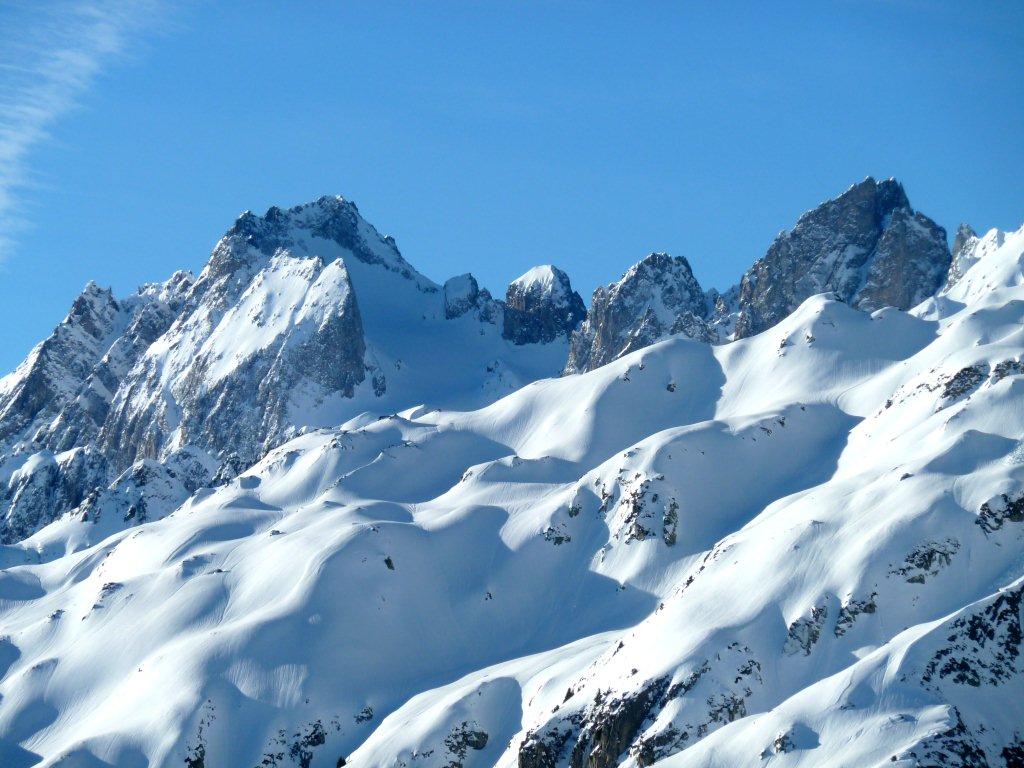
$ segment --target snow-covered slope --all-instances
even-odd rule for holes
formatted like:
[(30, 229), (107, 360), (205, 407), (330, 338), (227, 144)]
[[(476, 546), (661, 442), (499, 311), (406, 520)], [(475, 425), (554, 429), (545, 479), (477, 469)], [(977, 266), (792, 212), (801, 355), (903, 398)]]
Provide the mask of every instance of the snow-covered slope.
[[(498, 387), (475, 367), (503, 341), (500, 329), (466, 308), (491, 301), (466, 279), (440, 289), (382, 250), (379, 263), (318, 245), (302, 260), (275, 240), (211, 261), (170, 330), (135, 368), (111, 410), (162, 408), (160, 462), (142, 459), (91, 501), (92, 514), (65, 516), (0, 552), (0, 763), (9, 766), (573, 766), (1017, 766), (1024, 757), (1024, 658), (1021, 653), (1024, 566), (1024, 228), (982, 252), (953, 285), (908, 313), (887, 307), (868, 314), (825, 295), (814, 295), (767, 332), (720, 347), (674, 336), (583, 374), (534, 380), (495, 400)], [(274, 366), (343, 317), (355, 336), (355, 298), (368, 372), (347, 394), (289, 400), (315, 428), (272, 447), (256, 464), (216, 487), (202, 487), (217, 443), (190, 429), (190, 401), (175, 381), (197, 381), (210, 392), (252, 358)], [(455, 409), (416, 385), (451, 332), (467, 347), (440, 362), (462, 376)], [(375, 373), (387, 379), (381, 399), (397, 408), (400, 382), (409, 399), (397, 414), (355, 415), (373, 400)], [(530, 359), (513, 357), (532, 345), (500, 346), (508, 360), (542, 369), (552, 342)], [(201, 338), (198, 356), (176, 357), (185, 338)], [(237, 297), (227, 304), (210, 300), (215, 285)]]
[[(229, 479), (283, 441), (306, 429), (336, 424), (363, 412), (386, 414), (411, 405), (475, 408), (538, 378), (560, 372), (568, 350), (567, 332), (582, 318), (583, 306), (563, 272), (556, 288), (533, 291), (527, 303), (504, 309), (467, 274), (441, 287), (415, 270), (401, 255), (391, 238), (382, 236), (360, 216), (354, 204), (341, 198), (327, 197), (286, 210), (271, 208), (263, 217), (245, 212), (220, 240), (198, 280), (181, 272), (163, 285), (146, 287), (122, 302), (90, 283), (61, 326), (13, 373), (0, 381), (0, 541), (16, 541), (104, 490), (124, 472), (148, 460), (166, 461), (198, 451), (205, 454), (196, 466), (212, 468), (205, 477), (189, 474), (199, 484)], [(530, 333), (530, 328), (545, 330), (555, 321), (573, 321), (562, 333)], [(565, 305), (556, 319), (553, 305), (573, 296), (579, 307)], [(522, 332), (513, 336), (506, 332), (513, 313)]]

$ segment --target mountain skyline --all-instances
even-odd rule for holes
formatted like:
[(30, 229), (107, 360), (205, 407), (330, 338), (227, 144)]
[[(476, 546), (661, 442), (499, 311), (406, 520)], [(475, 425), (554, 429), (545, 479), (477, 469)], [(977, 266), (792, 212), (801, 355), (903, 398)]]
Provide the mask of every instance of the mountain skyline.
[(944, 232), (911, 204), (898, 181), (865, 179), (799, 217), (726, 294), (700, 288), (685, 258), (654, 253), (638, 262), (585, 309), (564, 271), (537, 265), (495, 299), (466, 273), (439, 284), (425, 277), (349, 201), (335, 196), (240, 217), (226, 230), (199, 276), (183, 272), (124, 297), (90, 283), (55, 330), (0, 387), (0, 762), (13, 768), (142, 765), (245, 768), (463, 768), (764, 767), (1016, 768), (1024, 752), (1019, 710), (1024, 690), (1022, 540), (1024, 485), (1020, 388), (1024, 380), (1024, 232), (957, 230), (951, 253)]
[(9, 0), (0, 14), (0, 768), (1024, 768), (1024, 141), (1024, 3), (834, 0), (828, 3), (398, 2), (127, 0)]
[[(120, 295), (183, 268), (198, 271), (224, 225), (245, 208), (260, 211), (338, 193), (357, 201), (368, 219), (386, 225), (408, 257), (436, 282), (469, 268), (494, 294), (536, 263), (561, 263), (585, 298), (647, 252), (686, 255), (702, 285), (724, 289), (801, 213), (865, 176), (900, 178), (913, 192), (914, 204), (952, 233), (962, 220), (982, 231), (1017, 227), (1022, 189), (1012, 170), (1023, 162), (1011, 127), (1021, 121), (1022, 11), (1015, 3), (932, 3), (924, 14), (912, 3), (842, 3), (819, 9), (793, 4), (692, 7), (656, 2), (625, 15), (615, 4), (592, 4), (583, 14), (541, 3), (510, 10), (442, 1), (435, 13), (389, 5), (291, 3), (287, 8), (118, 0), (47, 0), (5, 3), (0, 11), (3, 117), (3, 189), (15, 205), (0, 217), (8, 245), (0, 271), (0, 321), (5, 329), (0, 368), (10, 370), (51, 327), (86, 281), (99, 277)], [(8, 153), (17, 149), (19, 184), (8, 185)], [(40, 113), (53, 116), (41, 127), (19, 121)]]

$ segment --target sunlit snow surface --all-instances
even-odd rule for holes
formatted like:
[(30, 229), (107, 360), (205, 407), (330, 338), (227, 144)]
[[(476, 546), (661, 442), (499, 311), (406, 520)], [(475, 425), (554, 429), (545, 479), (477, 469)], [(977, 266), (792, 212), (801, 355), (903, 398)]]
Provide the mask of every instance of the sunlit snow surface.
[(411, 407), (389, 418), (364, 418), (292, 439), (224, 488), (202, 490), (167, 517), (98, 539), (90, 524), (63, 518), (0, 556), (0, 765), (125, 766), (243, 766), (273, 765), (430, 766), (523, 765), (523, 742), (569, 733), (553, 765), (568, 765), (575, 745), (622, 701), (643, 710), (616, 762), (629, 766), (929, 766), (927, 755), (963, 731), (993, 766), (1024, 729), (1024, 667), (1020, 635), (1024, 522), (999, 512), (1024, 493), (1020, 440), (1024, 435), (1024, 229), (975, 262), (958, 285), (910, 313), (884, 309), (868, 316), (820, 295), (760, 336), (718, 347), (672, 338), (586, 374), (534, 382), (479, 410), (460, 412)]

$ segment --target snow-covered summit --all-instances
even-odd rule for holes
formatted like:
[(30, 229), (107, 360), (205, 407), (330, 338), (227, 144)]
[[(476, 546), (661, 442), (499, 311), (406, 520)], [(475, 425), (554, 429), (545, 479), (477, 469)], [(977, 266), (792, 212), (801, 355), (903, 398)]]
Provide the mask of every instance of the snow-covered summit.
[(535, 290), (552, 294), (552, 296), (567, 299), (570, 293), (564, 289), (569, 279), (563, 271), (552, 265), (540, 265), (532, 268), (522, 275), (511, 282), (509, 286), (514, 286), (518, 290), (530, 291)]
[(435, 291), (438, 286), (415, 270), (400, 254), (393, 238), (379, 234), (375, 228), (363, 219), (354, 203), (340, 196), (323, 196), (312, 202), (286, 209), (272, 205), (262, 217), (247, 211), (242, 213), (218, 244), (201, 278), (220, 275), (237, 268), (241, 264), (250, 264), (252, 251), (268, 257), (280, 248), (299, 256), (318, 255), (328, 260), (344, 255), (368, 264), (376, 264), (412, 280), (424, 291)]
[(563, 271), (551, 265), (536, 266), (511, 282), (506, 291), (503, 336), (517, 345), (542, 343), (546, 344), (559, 339), (566, 340), (582, 321), (586, 314), (586, 308), (581, 297), (573, 290), (568, 275)]

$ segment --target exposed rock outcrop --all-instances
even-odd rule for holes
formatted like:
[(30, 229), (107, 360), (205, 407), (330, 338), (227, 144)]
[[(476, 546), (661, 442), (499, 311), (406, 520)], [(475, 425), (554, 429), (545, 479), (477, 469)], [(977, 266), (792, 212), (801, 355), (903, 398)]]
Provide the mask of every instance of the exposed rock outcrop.
[(870, 311), (887, 305), (907, 310), (935, 293), (944, 284), (951, 260), (944, 230), (924, 215), (912, 209), (901, 184), (892, 179), (878, 182), (869, 177), (839, 196), (802, 215), (793, 230), (781, 233), (761, 259), (744, 275), (740, 285), (739, 310), (735, 333), (737, 338), (754, 335), (778, 323), (808, 297), (830, 291), (854, 307)]
[(502, 323), (503, 315), (503, 305), (495, 301), (488, 290), (480, 288), (473, 274), (468, 273), (448, 279), (443, 286), (445, 317), (450, 320), (472, 313), (480, 320), (493, 324)]
[(71, 401), (126, 322), (125, 313), (110, 291), (90, 282), (75, 300), (69, 313), (48, 338), (35, 347), (25, 361), (12, 373), (0, 380), (0, 444), (31, 437), (36, 428), (50, 421)]
[(997, 229), (991, 229), (983, 236), (979, 236), (968, 224), (960, 224), (954, 239), (951, 264), (943, 291), (947, 291), (960, 281), (967, 272), (979, 261), (989, 254), (999, 249), (1005, 243), (1006, 233)]
[(566, 373), (576, 373), (594, 369), (670, 334), (681, 333), (698, 340), (710, 342), (715, 339), (706, 321), (708, 314), (707, 300), (686, 259), (680, 256), (674, 257), (664, 253), (652, 253), (627, 271), (619, 281), (595, 290), (586, 320), (572, 338)]
[(534, 268), (512, 282), (506, 291), (503, 336), (517, 345), (551, 342), (558, 338), (567, 338), (582, 321), (586, 314), (586, 308), (579, 294), (574, 291), (565, 272), (551, 265), (542, 265)]

